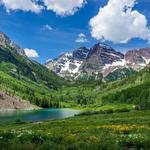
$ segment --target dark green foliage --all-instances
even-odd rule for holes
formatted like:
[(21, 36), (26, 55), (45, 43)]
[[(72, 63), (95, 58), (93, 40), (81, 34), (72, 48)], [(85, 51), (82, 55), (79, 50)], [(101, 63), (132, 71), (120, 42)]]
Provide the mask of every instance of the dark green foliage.
[(93, 111), (95, 110), (91, 111), (84, 111), (78, 114), (77, 116), (89, 115), (100, 114), (105, 114), (118, 113), (129, 112), (130, 110), (126, 108), (118, 109), (120, 108), (114, 110), (112, 109), (101, 110)]
[(107, 76), (106, 76), (104, 80), (108, 82), (117, 80), (122, 79), (134, 74), (135, 73), (137, 73), (131, 68), (124, 68), (122, 69), (118, 69), (114, 71)]
[(93, 71), (92, 75), (88, 75), (87, 73), (81, 73), (83, 74), (79, 76), (76, 80), (76, 82), (82, 82), (80, 83), (85, 82), (90, 82), (88, 81), (93, 82), (102, 82), (103, 76), (101, 73), (94, 73)]
[[(150, 107), (150, 74), (149, 69), (148, 71), (147, 68), (144, 70), (143, 70), (135, 75), (132, 76), (117, 83), (112, 84), (112, 89), (115, 84), (119, 84), (117, 85), (119, 89), (114, 92), (108, 93), (110, 94), (105, 94), (102, 98), (103, 103), (126, 103), (135, 104), (137, 109), (149, 109)], [(122, 84), (122, 85), (120, 84), (121, 82)], [(119, 85), (121, 86), (118, 86)]]
[(22, 98), (22, 99), (30, 101), (32, 103), (45, 108), (52, 107), (60, 107), (59, 102), (58, 100), (54, 99), (53, 98), (51, 94), (55, 90), (50, 89), (47, 87), (41, 84), (37, 84), (37, 83), (33, 81), (28, 79), (29, 78), (17, 79), (5, 73), (0, 71), (0, 89), (4, 91), (4, 92), (10, 96), (17, 96)]
[(30, 101), (32, 103), (45, 108), (52, 107), (60, 107), (59, 100), (52, 99), (51, 94), (55, 89), (55, 91), (59, 89), (65, 85), (67, 85), (67, 82), (63, 79), (59, 77), (54, 73), (50, 71), (44, 66), (34, 61), (29, 59), (25, 56), (20, 55), (16, 50), (8, 46), (7, 48), (1, 46), (0, 49), (0, 90), (3, 90), (7, 94), (11, 96), (18, 96), (23, 99), (26, 100)]
[(117, 102), (124, 103), (122, 102), (129, 103), (137, 103), (135, 102), (139, 103), (143, 101), (143, 103), (146, 99), (148, 101), (150, 98), (150, 88), (149, 90), (150, 84), (146, 83), (141, 84), (143, 85), (139, 85), (135, 87), (128, 88), (124, 90), (116, 92), (117, 93), (113, 93), (103, 97), (101, 98), (106, 102), (111, 102), (111, 103), (115, 102), (113, 103)]
[[(32, 103), (45, 108), (54, 107), (82, 107), (84, 108), (89, 107), (89, 108), (93, 107), (97, 108), (106, 104), (134, 104), (136, 109), (150, 109), (150, 71), (148, 67), (138, 73), (134, 73), (132, 69), (117, 70), (112, 74), (110, 76), (111, 80), (115, 80), (116, 77), (122, 79), (112, 82), (102, 83), (101, 77), (102, 78), (101, 74), (95, 74), (87, 79), (87, 77), (80, 78), (77, 82), (71, 82), (69, 83), (52, 72), (50, 71), (42, 65), (36, 62), (30, 60), (26, 57), (20, 55), (14, 50), (10, 48), (5, 48), (1, 47), (0, 52), (0, 89), (4, 91), (11, 96), (18, 96), (23, 99), (28, 100)], [(124, 74), (133, 74), (123, 79), (120, 78), (127, 76)]]
[(30, 60), (26, 57), (19, 54), (14, 50), (11, 48), (6, 48), (0, 47), (0, 70), (10, 74), (17, 78), (20, 78), (25, 77), (40, 84), (44, 84), (48, 87), (52, 89), (56, 89), (63, 85), (64, 84), (66, 84), (66, 82), (55, 74), (47, 69), (47, 68), (40, 64), (36, 62)]

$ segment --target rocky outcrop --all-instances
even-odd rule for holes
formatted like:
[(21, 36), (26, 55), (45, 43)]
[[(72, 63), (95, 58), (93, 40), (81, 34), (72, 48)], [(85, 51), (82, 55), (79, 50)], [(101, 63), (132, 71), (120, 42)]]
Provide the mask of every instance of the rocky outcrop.
[(72, 79), (77, 77), (80, 73), (80, 71), (79, 71), (81, 66), (83, 62), (86, 58), (88, 54), (89, 51), (90, 50), (85, 47), (82, 47), (76, 50), (72, 53), (66, 53), (62, 55), (56, 59), (48, 61), (46, 64), (47, 68), (48, 68), (53, 71), (59, 75), (68, 79), (72, 78)]
[(89, 49), (85, 47), (80, 47), (80, 48), (73, 51), (73, 53), (61, 55), (59, 58), (52, 60), (46, 64), (47, 67), (55, 72), (59, 75), (68, 79), (70, 76), (72, 80), (73, 79), (78, 79), (78, 77), (80, 77), (84, 75), (89, 76), (93, 76), (94, 74), (95, 78), (98, 74), (102, 74), (103, 78), (105, 78), (110, 74), (118, 69), (121, 70), (127, 70), (124, 72), (131, 72), (131, 69), (138, 71), (142, 69), (149, 64), (150, 60), (150, 48), (145, 48), (130, 50), (125, 54), (122, 53), (117, 51), (111, 47), (105, 44), (101, 43), (98, 43)]
[(24, 101), (16, 97), (12, 97), (1, 91), (0, 92), (0, 111), (14, 110), (18, 109), (23, 110), (27, 110), (38, 109), (38, 107), (31, 104), (29, 103), (31, 102), (25, 101)]
[[(84, 72), (86, 72), (90, 75), (91, 75), (96, 72), (102, 72), (100, 73), (104, 72), (105, 69), (110, 70), (112, 68), (112, 64), (115, 63), (120, 62), (124, 59), (124, 55), (121, 53), (116, 51), (111, 47), (107, 46), (109, 45), (99, 43), (95, 45), (94, 45), (90, 50), (87, 56), (87, 57), (83, 63), (81, 70)], [(103, 75), (105, 76), (105, 72)]]
[(17, 52), (21, 55), (25, 56), (25, 53), (23, 49), (21, 48), (7, 37), (3, 32), (0, 32), (0, 46), (12, 48), (13, 50)]
[(139, 49), (129, 50), (125, 55), (125, 61), (126, 61), (128, 66), (132, 66), (130, 67), (133, 68), (135, 70), (140, 70), (142, 69), (150, 63), (150, 48), (143, 48)]
[(117, 66), (121, 64), (124, 58), (124, 55), (121, 53), (116, 51), (112, 48), (105, 44), (100, 43), (96, 44), (91, 48), (89, 49), (85, 47), (81, 47), (73, 51), (73, 53), (66, 53), (57, 58), (58, 59), (51, 60), (45, 64), (51, 70), (52, 70), (59, 75), (68, 79), (78, 79), (78, 77), (80, 77), (86, 74), (88, 76), (87, 77), (95, 75), (93, 76), (97, 77), (99, 73), (100, 74), (102, 73), (104, 76), (108, 74), (114, 69), (113, 67), (117, 65)]

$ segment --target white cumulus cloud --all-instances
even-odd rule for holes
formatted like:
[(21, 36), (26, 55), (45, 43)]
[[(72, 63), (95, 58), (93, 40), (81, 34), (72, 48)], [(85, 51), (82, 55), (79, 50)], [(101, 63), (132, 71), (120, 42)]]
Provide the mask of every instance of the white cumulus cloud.
[(72, 15), (76, 12), (86, 4), (86, 0), (0, 0), (0, 5), (2, 5), (6, 8), (7, 12), (19, 10), (25, 11), (29, 11), (37, 13), (39, 13), (43, 10), (49, 10), (54, 12), (58, 15), (63, 16), (67, 16)]
[(102, 40), (102, 39), (114, 42), (115, 43), (126, 43), (130, 40), (134, 38), (138, 38), (146, 40), (149, 40), (150, 38), (150, 29), (149, 29), (147, 20), (145, 16), (136, 10), (132, 10), (135, 5), (137, 1), (138, 0), (109, 0), (107, 4), (107, 5), (102, 8), (100, 8), (98, 14), (90, 20), (91, 33), (92, 37), (96, 38), (98, 40)]
[(41, 12), (41, 11), (43, 7), (44, 6), (41, 6), (37, 4), (37, 0), (0, 0), (0, 4), (4, 5), (8, 13), (9, 12), (14, 10), (18, 10), (29, 11), (37, 13)]
[(52, 10), (54, 12), (58, 15), (63, 16), (73, 15), (76, 11), (78, 11), (79, 8), (83, 7), (83, 6), (86, 2), (86, 0), (43, 0), (45, 5), (46, 6), (48, 10)]
[(85, 35), (86, 34), (81, 33), (79, 34), (78, 35), (78, 36), (76, 40), (75, 41), (75, 42), (80, 43), (84, 43), (88, 41)]
[(27, 57), (31, 58), (35, 58), (39, 57), (39, 56), (36, 50), (27, 48), (24, 49), (24, 50)]

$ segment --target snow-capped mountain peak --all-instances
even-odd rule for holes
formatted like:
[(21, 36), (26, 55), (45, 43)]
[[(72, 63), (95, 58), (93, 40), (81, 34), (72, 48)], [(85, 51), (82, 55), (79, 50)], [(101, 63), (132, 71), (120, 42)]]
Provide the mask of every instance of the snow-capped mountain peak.
[(68, 79), (76, 79), (81, 76), (85, 75), (88, 76), (92, 76), (93, 74), (97, 75), (97, 73), (101, 73), (103, 77), (109, 76), (108, 75), (117, 69), (127, 68), (132, 69), (137, 71), (144, 68), (150, 61), (150, 48), (145, 48), (141, 49), (131, 50), (124, 54), (115, 50), (111, 47), (103, 43), (98, 43), (91, 47), (92, 48), (81, 47), (75, 50), (71, 53), (66, 53), (57, 58), (52, 61), (48, 62), (46, 65), (47, 67), (55, 72), (59, 75)]

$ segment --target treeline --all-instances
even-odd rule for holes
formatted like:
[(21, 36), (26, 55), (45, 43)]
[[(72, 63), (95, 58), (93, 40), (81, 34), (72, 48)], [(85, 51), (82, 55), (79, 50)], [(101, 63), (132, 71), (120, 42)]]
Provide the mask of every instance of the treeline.
[[(17, 72), (18, 78), (7, 73), (3, 71), (0, 71), (0, 90), (6, 90), (6, 93), (11, 96), (17, 96), (21, 98), (39, 106), (45, 108), (54, 107), (52, 108), (69, 107), (79, 106), (100, 105), (110, 104), (119, 103), (117, 104), (124, 103), (135, 104), (137, 107), (137, 109), (146, 109), (150, 108), (150, 70), (148, 69), (145, 70), (128, 77), (125, 79), (118, 81), (107, 83), (103, 83), (101, 79), (97, 80), (89, 79), (91, 80), (79, 80), (75, 82), (68, 83), (63, 85), (62, 79), (57, 77), (54, 73), (50, 72), (45, 68), (38, 63), (36, 70), (37, 74), (34, 74), (36, 78), (36, 81), (31, 80), (29, 77), (23, 76), (18, 70)], [(0, 63), (0, 67), (4, 69), (8, 68), (9, 64), (4, 63)], [(30, 64), (30, 65), (31, 71), (35, 67)], [(57, 82), (53, 82), (58, 79), (59, 85)], [(52, 77), (47, 77), (50, 75)], [(44, 73), (44, 76), (41, 74)], [(47, 71), (49, 72), (47, 75)], [(14, 71), (15, 69), (11, 70)]]
[[(29, 60), (28, 58), (21, 55), (17, 53), (15, 49), (9, 48), (11, 47), (5, 48), (0, 46), (0, 70), (18, 79), (23, 77), (21, 76), (23, 76), (37, 83), (38, 84), (43, 84), (51, 89), (57, 89), (63, 85), (66, 85), (67, 83), (65, 80), (58, 76), (56, 74), (49, 70), (44, 66), (34, 61)], [(6, 68), (10, 67), (10, 69), (9, 70)]]
[[(4, 73), (5, 72), (0, 72), (0, 89), (1, 89), (7, 93), (5, 94), (7, 94), (13, 97), (13, 96), (17, 96), (24, 100), (27, 100), (31, 102), (31, 103), (44, 108), (54, 107), (52, 108), (68, 107), (66, 106), (71, 107), (79, 105), (81, 106), (85, 105), (94, 104), (95, 102), (96, 95), (92, 92), (93, 88), (84, 86), (83, 85), (77, 86), (59, 88), (59, 90), (52, 90), (43, 85), (40, 85), (30, 80), (17, 79), (9, 75)], [(67, 105), (67, 106), (65, 105), (66, 103)]]
[(102, 102), (103, 104), (112, 103), (124, 103), (135, 104), (138, 110), (139, 109), (149, 109), (150, 107), (150, 83), (148, 82), (142, 84), (140, 85), (136, 85), (138, 86), (128, 88), (114, 93), (109, 93), (109, 94), (102, 97)]
[(28, 100), (29, 101), (33, 104), (37, 104), (35, 105), (46, 108), (51, 107), (61, 107), (61, 105), (59, 101), (54, 99), (54, 97), (49, 94), (53, 92), (52, 91), (46, 87), (42, 85), (38, 85), (38, 84), (31, 81), (26, 81), (17, 79), (8, 75), (3, 72), (0, 71), (0, 89), (6, 93), (8, 95), (13, 97), (16, 96), (24, 100)]

